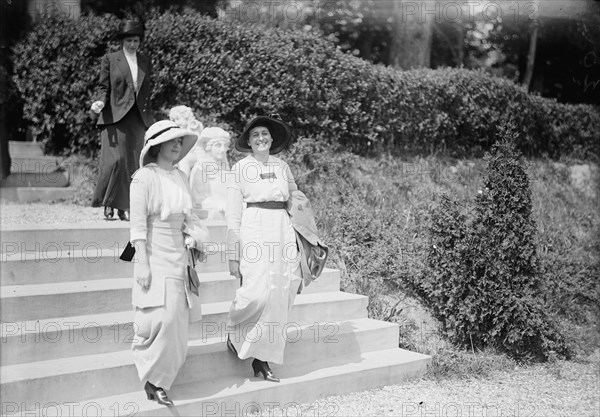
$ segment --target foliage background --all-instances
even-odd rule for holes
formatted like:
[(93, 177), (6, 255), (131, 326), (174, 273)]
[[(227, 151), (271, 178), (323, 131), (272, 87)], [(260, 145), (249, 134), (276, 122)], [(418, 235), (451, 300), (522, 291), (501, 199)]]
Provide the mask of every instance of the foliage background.
[[(145, 48), (154, 62), (153, 103), (157, 117), (164, 117), (166, 110), (176, 104), (187, 104), (203, 115), (214, 115), (237, 131), (255, 114), (277, 112), (292, 122), (298, 138), (310, 138), (363, 155), (372, 155), (384, 152), (408, 154), (429, 154), (442, 153), (457, 157), (481, 156), (493, 144), (500, 122), (511, 119), (520, 126), (522, 137), (518, 150), (528, 156), (571, 157), (598, 160), (600, 113), (590, 105), (568, 105), (533, 95), (508, 80), (491, 76), (482, 71), (455, 69), (401, 71), (372, 64), (341, 52), (328, 40), (311, 33), (299, 31), (279, 31), (273, 28), (242, 26), (191, 12), (186, 14), (156, 13), (148, 20)], [(25, 101), (24, 114), (36, 138), (46, 140), (49, 151), (94, 153), (98, 151), (98, 138), (88, 109), (92, 99), (101, 56), (116, 45), (111, 42), (117, 23), (115, 17), (86, 16), (75, 22), (58, 16), (42, 20), (14, 49), (14, 82)]]

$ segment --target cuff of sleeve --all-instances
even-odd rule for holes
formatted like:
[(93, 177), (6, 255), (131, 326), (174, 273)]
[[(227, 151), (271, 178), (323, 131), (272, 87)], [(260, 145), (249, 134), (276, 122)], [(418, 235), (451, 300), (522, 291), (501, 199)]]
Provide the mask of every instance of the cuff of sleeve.
[(146, 241), (146, 233), (143, 233), (140, 232), (136, 233), (131, 233), (130, 238), (130, 242), (133, 242), (137, 240), (141, 240)]

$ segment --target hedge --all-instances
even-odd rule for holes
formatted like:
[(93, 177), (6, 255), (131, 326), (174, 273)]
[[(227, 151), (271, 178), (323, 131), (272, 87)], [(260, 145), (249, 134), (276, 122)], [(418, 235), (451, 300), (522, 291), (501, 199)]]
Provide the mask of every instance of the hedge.
[[(463, 69), (425, 69), (406, 71), (375, 65), (343, 53), (329, 40), (312, 33), (242, 25), (189, 13), (185, 15), (153, 13), (147, 24), (147, 34), (144, 47), (154, 62), (153, 107), (158, 117), (164, 117), (167, 109), (176, 104), (190, 105), (201, 115), (210, 115), (240, 131), (246, 121), (255, 114), (277, 112), (292, 123), (298, 138), (307, 137), (362, 154), (390, 151), (394, 153), (442, 153), (457, 157), (480, 156), (491, 147), (501, 121), (512, 119), (522, 129), (519, 150), (527, 156), (571, 157), (598, 160), (600, 116), (597, 108), (587, 105), (568, 105), (530, 94), (510, 81)], [(57, 17), (42, 19), (14, 49), (14, 80), (25, 101), (25, 117), (38, 140), (48, 140), (49, 150), (66, 148), (66, 152), (98, 151), (98, 136), (94, 129), (94, 118), (88, 113), (102, 55), (118, 45), (110, 42), (118, 21), (112, 16), (85, 16), (76, 21)]]

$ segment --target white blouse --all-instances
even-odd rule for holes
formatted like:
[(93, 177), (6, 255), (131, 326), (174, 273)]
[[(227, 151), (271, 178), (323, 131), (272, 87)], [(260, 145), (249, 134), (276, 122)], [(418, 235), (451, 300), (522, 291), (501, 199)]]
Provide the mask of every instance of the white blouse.
[(172, 214), (184, 214), (187, 218), (191, 217), (192, 201), (186, 176), (178, 169), (166, 170), (159, 167), (153, 162), (140, 169), (134, 174), (130, 187), (130, 211), (131, 241), (142, 239), (146, 240), (147, 228), (147, 218), (151, 216), (158, 216), (163, 222)]
[(137, 84), (138, 68), (137, 61), (137, 57), (136, 53), (131, 54), (124, 49), (123, 50), (131, 72), (135, 90), (136, 92), (138, 91)]
[(231, 260), (239, 260), (239, 246), (241, 221), (245, 203), (274, 201), (279, 202), (287, 202), (292, 192), (298, 189), (289, 165), (283, 160), (270, 155), (266, 164), (259, 162), (251, 154), (234, 165), (231, 171), (227, 173), (227, 207), (226, 212), (228, 255)]

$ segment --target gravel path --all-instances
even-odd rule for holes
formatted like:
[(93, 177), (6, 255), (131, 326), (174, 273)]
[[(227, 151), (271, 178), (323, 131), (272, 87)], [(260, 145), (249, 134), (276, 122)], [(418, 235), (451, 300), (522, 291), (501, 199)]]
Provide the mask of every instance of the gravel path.
[[(461, 378), (457, 377), (439, 380), (425, 378), (379, 389), (325, 398), (315, 402), (298, 406), (291, 404), (281, 409), (263, 410), (262, 416), (413, 416), (424, 417), (453, 416), (510, 416), (514, 417), (553, 416), (600, 416), (600, 350), (589, 358), (580, 362), (559, 361), (555, 363), (528, 366), (493, 372), (488, 377)], [(68, 223), (93, 223), (104, 222), (101, 208), (84, 207), (71, 204), (8, 204), (0, 204), (0, 225)]]
[(599, 360), (597, 355), (584, 363), (560, 361), (552, 364), (535, 365), (494, 372), (489, 377), (461, 379), (453, 378), (436, 381), (427, 378), (373, 390), (326, 398), (296, 407), (292, 404), (273, 410), (263, 410), (262, 416), (413, 416), (423, 417), (460, 416), (506, 416), (517, 417), (566, 416), (571, 417), (600, 416)]
[(6, 203), (0, 204), (0, 225), (36, 224), (41, 223), (47, 224), (62, 223), (89, 223), (106, 222), (103, 216), (103, 208), (98, 208), (86, 207), (73, 204), (57, 204), (35, 203), (28, 204)]

